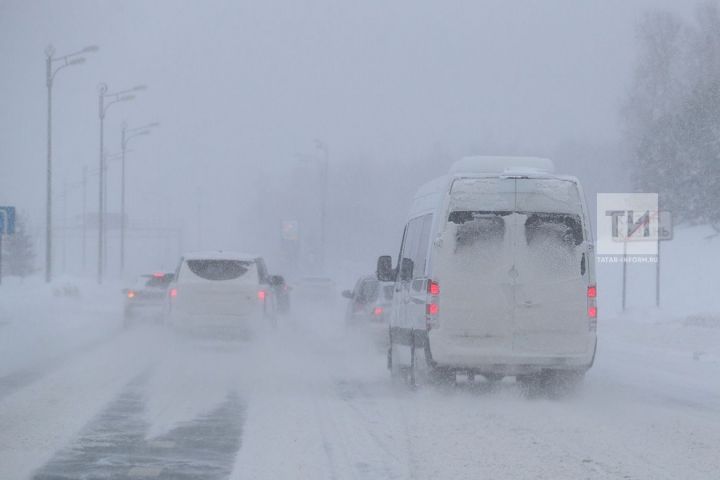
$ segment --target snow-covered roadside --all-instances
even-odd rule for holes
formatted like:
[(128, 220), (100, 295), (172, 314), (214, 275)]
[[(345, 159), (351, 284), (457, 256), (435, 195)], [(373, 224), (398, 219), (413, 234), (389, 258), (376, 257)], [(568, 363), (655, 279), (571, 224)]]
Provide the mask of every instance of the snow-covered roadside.
[(3, 279), (0, 289), (0, 365), (0, 377), (21, 370), (38, 367), (55, 362), (67, 354), (109, 337), (121, 327), (122, 298), (120, 287), (114, 284), (99, 286), (89, 281), (66, 278), (56, 280), (47, 285), (39, 275), (22, 280), (12, 277)]

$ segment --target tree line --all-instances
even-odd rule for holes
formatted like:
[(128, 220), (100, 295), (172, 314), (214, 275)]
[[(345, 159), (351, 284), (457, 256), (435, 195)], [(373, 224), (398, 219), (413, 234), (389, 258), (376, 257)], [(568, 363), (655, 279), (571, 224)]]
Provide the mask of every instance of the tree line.
[(693, 19), (687, 20), (674, 13), (658, 10), (648, 12), (636, 26), (639, 55), (633, 78), (622, 109), (626, 141), (630, 151), (630, 173), (633, 185), (639, 191), (660, 193), (661, 209), (672, 211), (676, 221), (691, 224), (709, 223), (720, 231), (720, 118), (720, 10), (716, 1), (700, 3)]

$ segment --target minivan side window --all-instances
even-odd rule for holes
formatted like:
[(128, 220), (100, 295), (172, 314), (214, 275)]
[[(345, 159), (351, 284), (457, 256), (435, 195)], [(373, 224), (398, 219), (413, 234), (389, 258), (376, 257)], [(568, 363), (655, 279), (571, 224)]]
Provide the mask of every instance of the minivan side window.
[(430, 234), (432, 223), (432, 214), (428, 214), (415, 218), (408, 222), (405, 239), (402, 251), (401, 258), (408, 258), (412, 260), (414, 265), (413, 274), (413, 278), (421, 278), (425, 276), (426, 260), (429, 247)]

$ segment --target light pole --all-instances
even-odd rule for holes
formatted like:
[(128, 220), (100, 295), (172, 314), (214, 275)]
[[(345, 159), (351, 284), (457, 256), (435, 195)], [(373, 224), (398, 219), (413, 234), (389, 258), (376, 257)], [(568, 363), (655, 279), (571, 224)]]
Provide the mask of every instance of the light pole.
[(325, 268), (326, 248), (326, 225), (327, 207), (328, 185), (329, 153), (328, 147), (323, 141), (316, 139), (315, 144), (316, 148), (322, 151), (324, 155), (321, 173), (322, 192), (321, 207), (321, 252), (320, 267), (323, 272)]
[[(46, 231), (45, 280), (49, 283), (52, 279), (52, 91), (55, 75), (63, 68), (84, 63), (85, 58), (78, 56), (84, 53), (92, 53), (98, 50), (98, 46), (89, 46), (79, 51), (68, 54), (63, 56), (55, 57), (55, 51), (52, 46), (48, 46), (45, 51), (46, 59), (47, 112), (47, 154), (46, 177)], [(61, 62), (59, 66), (55, 67), (55, 62)]]
[[(133, 100), (136, 97), (129, 92), (145, 90), (147, 88), (143, 85), (139, 85), (129, 89), (111, 93), (108, 93), (108, 88), (106, 84), (102, 83), (98, 86), (99, 108), (100, 131), (99, 160), (99, 171), (100, 175), (99, 186), (98, 230), (98, 255), (97, 278), (98, 284), (102, 284), (103, 272), (104, 232), (104, 188), (105, 172), (104, 149), (104, 121), (107, 111), (112, 105), (120, 102)], [(106, 98), (112, 99), (106, 105), (105, 101)]]
[(127, 124), (123, 121), (121, 136), (121, 206), (120, 259), (120, 264), (121, 274), (124, 270), (125, 256), (125, 230), (126, 226), (125, 213), (125, 187), (126, 183), (125, 168), (125, 162), (127, 145), (131, 139), (140, 136), (150, 134), (150, 128), (159, 126), (159, 122), (154, 122), (144, 126), (128, 129)]

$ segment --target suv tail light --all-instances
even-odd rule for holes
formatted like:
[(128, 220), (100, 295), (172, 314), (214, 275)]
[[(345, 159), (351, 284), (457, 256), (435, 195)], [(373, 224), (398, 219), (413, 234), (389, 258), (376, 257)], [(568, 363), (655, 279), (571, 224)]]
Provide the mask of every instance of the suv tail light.
[(428, 278), (427, 285), (427, 295), (425, 313), (427, 330), (439, 327), (439, 304), (440, 286), (438, 282)]
[(169, 295), (172, 299), (173, 298), (177, 297), (177, 288), (171, 288), (169, 291)]
[(265, 301), (266, 297), (266, 291), (262, 290), (260, 290), (257, 292), (257, 296), (260, 301)]
[(373, 310), (373, 315), (376, 316), (381, 316), (383, 313), (383, 307), (379, 306), (375, 306)]

